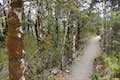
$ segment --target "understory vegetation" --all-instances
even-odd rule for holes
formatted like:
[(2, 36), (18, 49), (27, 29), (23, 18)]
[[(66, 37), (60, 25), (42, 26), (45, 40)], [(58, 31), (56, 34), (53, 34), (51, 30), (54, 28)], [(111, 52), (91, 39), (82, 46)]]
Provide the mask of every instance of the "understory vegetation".
[(116, 11), (118, 12), (113, 12), (112, 15), (112, 17), (109, 23), (110, 28), (112, 28), (111, 33), (110, 31), (110, 36), (107, 36), (106, 40), (105, 41), (104, 46), (105, 48), (103, 52), (102, 52), (100, 57), (96, 58), (95, 65), (95, 73), (94, 77), (96, 77), (96, 79), (94, 80), (100, 80), (98, 79), (103, 80), (119, 80), (120, 78), (120, 26), (119, 28), (120, 24), (120, 11)]
[[(23, 33), (24, 39), (23, 37), (25, 54), (24, 56), (26, 69), (25, 74), (25, 76), (26, 80), (55, 80), (53, 75), (66, 71), (66, 67), (71, 66), (74, 60), (77, 56), (81, 55), (81, 51), (85, 48), (86, 44), (86, 41), (97, 35), (101, 36), (101, 38), (100, 43), (102, 52), (100, 56), (95, 59), (94, 66), (94, 72), (92, 76), (92, 80), (120, 80), (120, 1), (118, 0), (93, 0), (89, 1), (85, 0), (30, 0), (32, 1), (26, 0), (22, 6), (24, 9), (21, 11), (17, 11), (23, 13), (22, 14), (21, 20), (22, 19), (21, 23), (20, 20), (14, 21), (14, 18), (12, 22), (14, 26), (17, 22), (18, 21), (18, 25), (22, 26)], [(8, 9), (12, 9), (7, 6), (11, 0), (3, 0), (0, 4), (0, 80), (9, 80), (9, 74), (10, 74), (8, 69), (9, 63), (10, 62), (8, 50), (6, 46), (7, 42), (7, 38), (9, 34), (11, 29), (10, 30), (9, 26), (10, 23), (8, 14), (9, 15), (14, 17), (15, 16), (10, 14)], [(17, 10), (16, 7), (17, 6), (9, 5)], [(10, 33), (16, 34), (14, 30)], [(16, 3), (16, 0), (12, 0), (12, 1)], [(21, 2), (23, 1), (21, 0), (17, 0)], [(10, 46), (13, 47), (13, 45)], [(13, 26), (12, 29), (14, 28)]]

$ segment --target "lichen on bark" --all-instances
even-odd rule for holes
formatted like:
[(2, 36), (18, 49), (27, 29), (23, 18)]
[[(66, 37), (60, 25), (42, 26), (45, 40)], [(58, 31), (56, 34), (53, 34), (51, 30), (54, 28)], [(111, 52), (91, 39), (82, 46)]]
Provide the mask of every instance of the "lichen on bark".
[[(21, 25), (22, 27), (21, 23), (22, 11), (23, 1), (21, 0), (12, 0), (11, 3), (8, 13), (8, 19), (7, 17), (8, 27), (8, 31), (6, 41), (8, 51), (9, 57), (9, 76), (10, 80), (25, 80), (24, 74), (25, 70), (25, 66), (24, 55), (23, 48), (24, 50), (23, 39), (23, 34), (20, 29)], [(18, 3), (19, 1), (19, 5)]]

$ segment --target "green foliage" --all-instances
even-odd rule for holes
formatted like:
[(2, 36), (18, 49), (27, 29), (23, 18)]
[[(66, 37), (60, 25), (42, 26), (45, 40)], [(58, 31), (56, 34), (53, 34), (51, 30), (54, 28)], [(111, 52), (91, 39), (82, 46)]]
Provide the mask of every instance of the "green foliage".
[(29, 32), (25, 34), (24, 41), (25, 49), (26, 53), (31, 55), (32, 54), (34, 53), (37, 48), (37, 46), (36, 39), (34, 38), (32, 33), (30, 32)]
[(1, 48), (0, 46), (0, 61), (4, 62), (8, 62), (7, 59), (8, 61), (7, 57), (8, 59), (7, 50), (5, 48)]
[(5, 42), (5, 36), (0, 33), (0, 47), (4, 47), (5, 45), (4, 40)]
[[(96, 75), (97, 78), (101, 80), (115, 80), (115, 79), (119, 79), (119, 77), (118, 76), (115, 76), (117, 74), (119, 75), (119, 72), (120, 72), (120, 66), (119, 66), (120, 65), (119, 59), (120, 59), (120, 57), (119, 57), (120, 55), (113, 54), (113, 52), (109, 53), (109, 56), (108, 53), (103, 55), (103, 59), (102, 60), (104, 61), (104, 64), (101, 65), (106, 66), (104, 67), (103, 71), (100, 71), (103, 72), (104, 71), (106, 74), (104, 76), (100, 76), (100, 72), (98, 73), (95, 72), (95, 74), (94, 75)], [(99, 62), (100, 60), (95, 63), (99, 64)], [(104, 70), (105, 70), (105, 71)], [(94, 79), (93, 80), (94, 80)]]
[[(101, 32), (101, 31), (103, 28), (103, 20), (98, 13), (93, 13), (95, 12), (87, 13), (90, 11), (86, 9), (82, 11), (78, 5), (82, 5), (80, 2), (80, 4), (75, 1), (77, 0), (56, 0), (54, 3), (54, 0), (43, 0), (43, 5), (38, 0), (38, 4), (40, 4), (40, 6), (34, 4), (34, 0), (31, 4), (30, 2), (31, 6), (27, 6), (33, 8), (37, 6), (38, 7), (40, 7), (40, 12), (35, 14), (40, 16), (40, 22), (36, 21), (41, 25), (39, 27), (37, 24), (38, 36), (39, 40), (36, 40), (36, 37), (34, 29), (33, 32), (31, 31), (25, 33), (24, 43), (25, 47), (26, 54), (25, 56), (28, 63), (28, 68), (26, 74), (26, 79), (29, 80), (50, 80), (48, 77), (49, 73), (48, 69), (55, 67), (59, 67), (60, 69), (61, 63), (61, 53), (62, 47), (64, 47), (63, 51), (65, 60), (72, 56), (73, 52), (72, 53), (73, 45), (73, 39), (74, 35), (72, 34), (77, 34), (77, 37), (79, 37), (78, 44), (81, 44), (78, 46), (83, 47), (81, 46), (85, 45), (80, 42), (84, 42), (89, 38), (96, 35), (97, 32)], [(117, 49), (110, 51), (112, 52), (108, 54), (113, 54), (114, 57), (113, 57), (106, 55), (104, 60), (105, 62), (105, 66), (109, 67), (108, 68), (108, 72), (113, 73), (111, 72), (116, 72), (120, 70), (119, 63), (118, 59), (117, 59), (119, 55), (115, 55), (118, 54), (120, 54), (120, 49), (118, 48), (120, 43), (119, 39), (120, 33), (119, 27), (120, 25), (120, 11), (117, 12), (113, 12), (111, 18), (110, 22), (109, 22), (113, 32), (112, 34), (114, 34), (114, 38), (111, 42), (111, 44), (107, 44), (111, 47)], [(35, 26), (36, 23), (37, 22), (32, 19), (28, 19), (30, 18), (27, 16), (25, 16), (22, 22), (25, 28), (26, 28), (29, 26)], [(3, 65), (5, 60), (6, 62), (8, 58), (7, 54), (6, 49), (0, 48), (0, 60), (4, 60), (3, 63)], [(0, 46), (1, 48), (1, 43), (3, 43), (3, 35), (0, 34)], [(65, 30), (69, 25), (70, 31), (67, 32), (67, 36), (65, 36)], [(64, 19), (66, 20), (65, 23), (66, 24), (63, 28), (62, 19), (66, 18)], [(49, 11), (45, 8), (49, 6), (50, 6), (51, 11)], [(66, 37), (65, 44), (62, 43), (64, 39), (64, 37)], [(95, 76), (92, 77), (97, 79), (95, 80), (99, 80), (96, 78), (97, 76), (95, 72)], [(105, 76), (104, 79), (108, 78), (109, 74)], [(1, 10), (0, 12), (0, 18), (2, 15)], [(53, 3), (54, 4), (49, 3), (49, 1), (51, 2), (52, 1)], [(72, 27), (75, 25), (77, 27), (76, 28)], [(35, 9), (37, 13), (37, 8), (35, 8)], [(0, 22), (1, 23), (3, 23), (1, 19)], [(78, 27), (80, 28), (78, 29), (77, 29)], [(67, 64), (66, 61), (65, 64)]]
[(24, 17), (22, 21), (22, 25), (23, 23), (24, 27), (27, 27), (28, 25), (32, 25), (31, 26), (35, 24), (35, 21), (31, 19), (27, 18), (29, 17)]
[(2, 47), (0, 47), (0, 73), (1, 77), (0, 75), (0, 80), (7, 80), (8, 76), (8, 56), (6, 48)]
[(112, 14), (111, 25), (120, 24), (120, 11), (116, 11), (118, 12), (113, 12)]
[(120, 33), (120, 11), (117, 11), (112, 13), (112, 17), (110, 21), (112, 29), (112, 35), (111, 42), (110, 46), (112, 47), (112, 51), (115, 53), (119, 53), (117, 52), (120, 51), (119, 46), (120, 48), (120, 39), (119, 35), (120, 37), (119, 31)]

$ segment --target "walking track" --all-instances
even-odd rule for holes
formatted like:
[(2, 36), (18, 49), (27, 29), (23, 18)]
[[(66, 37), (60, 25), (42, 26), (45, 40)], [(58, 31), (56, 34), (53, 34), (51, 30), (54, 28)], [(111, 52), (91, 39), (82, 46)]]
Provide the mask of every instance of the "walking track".
[(83, 51), (83, 55), (78, 58), (72, 68), (71, 74), (68, 80), (91, 80), (91, 75), (93, 71), (93, 67), (94, 59), (100, 54), (100, 50), (99, 41), (100, 37), (98, 36), (94, 38), (93, 38), (88, 41), (87, 46)]

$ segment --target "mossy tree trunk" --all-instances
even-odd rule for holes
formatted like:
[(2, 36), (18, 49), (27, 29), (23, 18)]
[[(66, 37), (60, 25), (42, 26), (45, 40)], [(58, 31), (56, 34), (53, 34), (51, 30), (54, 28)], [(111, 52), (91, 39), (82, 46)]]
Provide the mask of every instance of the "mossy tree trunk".
[(10, 80), (25, 80), (24, 74), (25, 70), (25, 65), (24, 56), (24, 52), (23, 47), (24, 49), (23, 42), (23, 34), (21, 22), (22, 18), (23, 2), (22, 0), (10, 0), (10, 5), (8, 13), (8, 20), (7, 18), (8, 24), (8, 29), (7, 40), (6, 40), (9, 56), (9, 76)]

